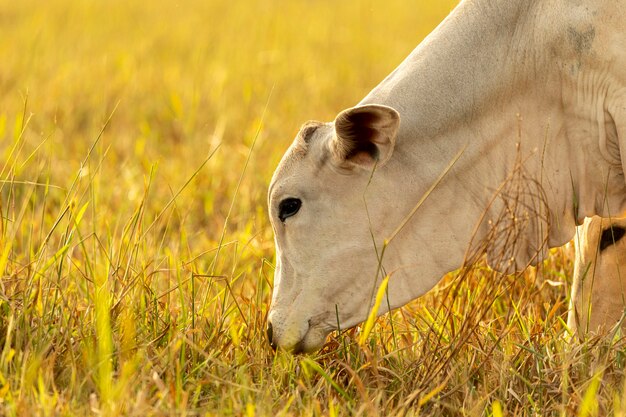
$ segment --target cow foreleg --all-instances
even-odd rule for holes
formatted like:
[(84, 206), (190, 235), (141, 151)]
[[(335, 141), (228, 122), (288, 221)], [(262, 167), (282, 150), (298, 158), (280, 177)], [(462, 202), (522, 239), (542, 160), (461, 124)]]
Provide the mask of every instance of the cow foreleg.
[(610, 330), (618, 322), (622, 322), (622, 329), (626, 331), (626, 321), (623, 316), (626, 305), (626, 219), (609, 219), (596, 217), (586, 219), (582, 226), (578, 227), (575, 239), (576, 256), (575, 260), (573, 281), (568, 318), (568, 327), (582, 339), (589, 333), (596, 333)]

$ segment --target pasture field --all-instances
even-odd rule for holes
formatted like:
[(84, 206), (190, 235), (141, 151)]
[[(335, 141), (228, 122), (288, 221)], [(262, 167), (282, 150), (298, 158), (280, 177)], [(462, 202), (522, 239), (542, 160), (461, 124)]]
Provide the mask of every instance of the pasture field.
[(618, 335), (576, 344), (567, 341), (566, 316), (572, 261), (572, 248), (557, 249), (545, 264), (516, 276), (502, 277), (479, 265), (450, 276), (427, 296), (379, 319), (365, 343), (358, 344), (359, 328), (332, 335), (321, 353), (301, 356), (272, 352), (266, 343), (264, 323), (270, 300), (273, 272), (273, 237), (266, 210), (266, 190), (274, 168), (304, 120), (332, 120), (337, 112), (356, 103), (387, 74), (447, 15), (456, 1), (346, 0), (152, 1), (126, 0), (0, 0), (0, 415), (5, 416), (523, 416), (626, 416), (625, 380), (626, 348)]

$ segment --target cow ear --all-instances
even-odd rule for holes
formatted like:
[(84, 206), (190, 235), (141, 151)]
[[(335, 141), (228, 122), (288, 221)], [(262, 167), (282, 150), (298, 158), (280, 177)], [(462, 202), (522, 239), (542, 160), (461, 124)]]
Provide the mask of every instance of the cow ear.
[(380, 167), (386, 163), (392, 154), (400, 121), (400, 117), (397, 111), (390, 107), (379, 105), (363, 105), (344, 110), (337, 116), (334, 122), (335, 130), (335, 135), (330, 144), (331, 153), (336, 162), (345, 167), (356, 166), (371, 170), (375, 164)]

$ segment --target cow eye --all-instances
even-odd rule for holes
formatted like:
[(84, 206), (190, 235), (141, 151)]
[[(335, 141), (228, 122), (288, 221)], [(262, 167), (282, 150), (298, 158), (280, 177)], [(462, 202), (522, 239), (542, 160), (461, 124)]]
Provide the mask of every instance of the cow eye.
[(602, 233), (600, 243), (600, 251), (601, 251), (612, 245), (620, 240), (626, 234), (626, 230), (620, 227), (614, 226), (605, 229)]
[(288, 218), (295, 215), (299, 210), (301, 206), (301, 200), (296, 198), (288, 198), (281, 201), (279, 205), (279, 219), (283, 222)]

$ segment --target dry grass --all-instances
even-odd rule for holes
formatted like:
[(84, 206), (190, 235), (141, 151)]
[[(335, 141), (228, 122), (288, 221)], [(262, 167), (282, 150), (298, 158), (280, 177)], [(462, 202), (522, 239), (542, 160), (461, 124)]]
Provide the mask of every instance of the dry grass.
[(387, 416), (626, 415), (623, 387), (624, 345), (619, 339), (595, 339), (579, 346), (567, 342), (564, 322), (571, 265), (569, 249), (556, 250), (540, 269), (505, 278), (477, 265), (466, 269), (417, 302), (380, 319), (365, 347), (356, 344), (357, 329), (333, 336), (322, 352), (309, 357), (270, 352), (263, 336), (272, 283), (273, 243), (265, 206), (266, 185), (277, 162), (303, 120), (331, 120), (338, 111), (355, 103), (394, 67), (449, 11), (455, 2), (345, 1), (166, 2), (49, 0), (45, 2), (0, 0), (0, 269), (0, 415), (192, 415), (302, 416), (373, 415)]

